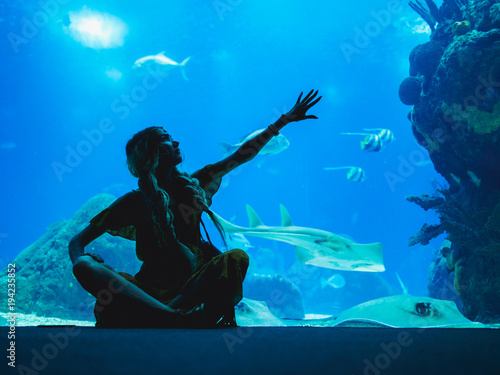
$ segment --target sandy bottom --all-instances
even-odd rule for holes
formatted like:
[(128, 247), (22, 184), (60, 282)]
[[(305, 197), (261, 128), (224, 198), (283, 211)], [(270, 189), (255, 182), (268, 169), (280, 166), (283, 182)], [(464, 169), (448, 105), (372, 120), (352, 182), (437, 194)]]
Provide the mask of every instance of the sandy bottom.
[[(15, 320), (15, 326), (27, 326), (50, 325), (65, 325), (88, 326), (94, 326), (96, 322), (92, 321), (72, 320), (66, 319), (47, 317), (43, 317), (37, 316), (33, 314), (27, 314), (15, 313), (16, 322)], [(0, 326), (10, 326), (8, 318), (11, 318), (11, 314), (5, 313), (0, 313)]]

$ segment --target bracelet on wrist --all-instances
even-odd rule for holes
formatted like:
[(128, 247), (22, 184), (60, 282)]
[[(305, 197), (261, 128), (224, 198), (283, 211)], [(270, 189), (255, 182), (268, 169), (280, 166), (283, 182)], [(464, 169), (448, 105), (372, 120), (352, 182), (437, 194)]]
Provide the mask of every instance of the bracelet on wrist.
[(82, 253), (81, 257), (82, 256), (89, 256), (95, 261), (99, 263), (101, 263), (99, 259), (97, 259), (95, 255), (88, 253)]

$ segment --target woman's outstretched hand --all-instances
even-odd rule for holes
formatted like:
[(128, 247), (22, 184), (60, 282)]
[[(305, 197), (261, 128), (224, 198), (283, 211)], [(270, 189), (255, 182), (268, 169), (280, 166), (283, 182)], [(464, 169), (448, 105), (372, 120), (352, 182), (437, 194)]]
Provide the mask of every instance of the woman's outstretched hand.
[(297, 101), (293, 108), (288, 112), (282, 116), (286, 122), (290, 122), (299, 121), (307, 119), (317, 119), (317, 117), (313, 115), (306, 115), (306, 112), (317, 103), (323, 97), (321, 96), (315, 99), (318, 93), (318, 89), (317, 91), (312, 90), (301, 100), (303, 93), (302, 91), (299, 96)]

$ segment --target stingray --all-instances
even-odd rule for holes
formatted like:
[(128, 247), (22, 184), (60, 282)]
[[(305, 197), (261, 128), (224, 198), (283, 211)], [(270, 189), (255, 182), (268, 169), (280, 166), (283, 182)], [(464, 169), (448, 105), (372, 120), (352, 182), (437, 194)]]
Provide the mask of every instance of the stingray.
[(297, 258), (301, 263), (326, 268), (350, 271), (381, 272), (385, 270), (383, 263), (382, 248), (381, 243), (359, 244), (333, 233), (327, 231), (311, 228), (294, 226), (290, 217), (284, 206), (280, 205), (282, 225), (278, 227), (265, 226), (252, 208), (247, 204), (247, 212), (250, 224), (248, 229), (233, 224), (216, 215), (226, 233), (240, 233), (246, 235), (264, 238), (272, 240), (285, 242), (294, 245)]
[(271, 313), (266, 303), (262, 301), (253, 300), (244, 297), (235, 307), (235, 312), (237, 324), (240, 326), (284, 326), (285, 324), (281, 322), (278, 318)]
[(455, 303), (451, 301), (440, 300), (427, 297), (420, 297), (404, 295), (396, 295), (372, 300), (353, 307), (343, 312), (337, 316), (321, 319), (287, 320), (285, 324), (290, 325), (329, 327), (384, 327), (407, 328), (449, 327), (464, 328), (474, 328), (485, 327), (480, 323), (471, 321), (464, 317), (457, 308)]

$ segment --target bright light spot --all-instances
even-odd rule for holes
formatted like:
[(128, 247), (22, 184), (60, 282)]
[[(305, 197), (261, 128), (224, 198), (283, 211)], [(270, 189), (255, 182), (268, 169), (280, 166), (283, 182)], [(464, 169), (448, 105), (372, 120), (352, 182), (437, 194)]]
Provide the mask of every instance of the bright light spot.
[(421, 21), (421, 23), (417, 25), (412, 28), (412, 32), (415, 34), (426, 34), (431, 35), (431, 30), (429, 26), (423, 19), (419, 18), (418, 17), (417, 21)]
[(110, 14), (96, 11), (84, 7), (79, 11), (73, 12), (69, 12), (70, 25), (65, 27), (65, 31), (70, 34), (71, 37), (85, 46), (95, 49), (103, 49), (114, 48), (122, 46), (124, 42), (124, 38), (128, 32), (127, 25), (120, 19)]
[(335, 101), (338, 101), (339, 97), (339, 92), (337, 88), (333, 86), (327, 86), (325, 89), (325, 96), (327, 96)]
[(106, 76), (115, 81), (119, 80), (122, 76), (122, 72), (121, 72), (115, 68), (110, 68), (108, 67), (105, 72)]
[(411, 29), (412, 34), (426, 34), (431, 35), (431, 30), (429, 26), (421, 17), (416, 18), (412, 18), (402, 17), (395, 20), (392, 24), (394, 28), (401, 29)]

